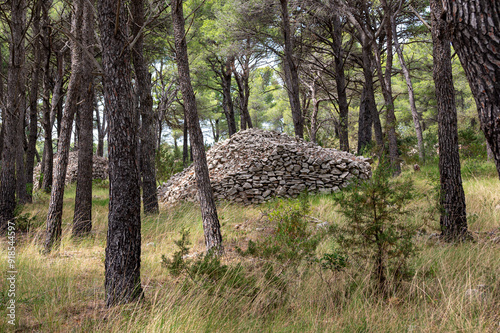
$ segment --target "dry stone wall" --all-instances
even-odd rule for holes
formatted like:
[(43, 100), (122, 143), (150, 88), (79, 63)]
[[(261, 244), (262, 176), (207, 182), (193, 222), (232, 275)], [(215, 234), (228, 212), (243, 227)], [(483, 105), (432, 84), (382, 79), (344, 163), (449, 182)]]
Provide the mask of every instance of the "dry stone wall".
[[(93, 155), (93, 179), (108, 179), (108, 161), (106, 158)], [(78, 151), (73, 151), (69, 153), (68, 165), (65, 182), (66, 185), (77, 181), (78, 163)], [(33, 182), (34, 186), (34, 190), (40, 189), (41, 184), (39, 184), (41, 165), (41, 163), (38, 163), (34, 170)], [(54, 157), (54, 170), (55, 168), (55, 163), (57, 159)]]
[[(216, 199), (249, 204), (261, 203), (275, 197), (293, 197), (305, 190), (311, 193), (330, 193), (347, 186), (352, 176), (367, 180), (371, 175), (370, 159), (359, 157), (349, 153), (329, 148), (323, 148), (313, 143), (274, 132), (256, 129), (251, 129), (237, 133), (226, 140), (215, 145), (207, 153), (207, 159), (212, 187)], [(175, 175), (166, 183), (159, 187), (160, 200), (165, 204), (170, 205), (182, 201), (197, 201), (197, 191), (194, 171), (194, 167), (190, 166), (182, 172)]]

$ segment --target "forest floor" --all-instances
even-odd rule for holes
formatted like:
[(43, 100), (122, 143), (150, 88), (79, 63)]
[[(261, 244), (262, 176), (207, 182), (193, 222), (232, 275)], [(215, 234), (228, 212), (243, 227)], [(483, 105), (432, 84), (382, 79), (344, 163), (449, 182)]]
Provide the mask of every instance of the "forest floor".
[[(145, 294), (144, 301), (106, 309), (104, 302), (104, 265), (107, 223), (108, 190), (105, 183), (95, 184), (94, 189), (92, 236), (77, 242), (70, 237), (75, 193), (74, 185), (68, 186), (65, 193), (62, 242), (59, 249), (46, 256), (41, 253), (49, 195), (37, 193), (33, 204), (27, 205), (19, 215), (21, 220), (32, 224), (29, 232), (17, 235), (16, 332), (429, 332), (500, 332), (500, 183), (492, 163), (467, 162), (463, 168), (469, 228), (476, 241), (456, 244), (445, 243), (438, 238), (439, 224), (432, 194), (438, 174), (436, 165), (424, 166), (420, 172), (405, 171), (404, 176), (413, 178), (418, 195), (411, 204), (412, 213), (406, 219), (419, 230), (414, 238), (419, 251), (408, 261), (412, 272), (387, 298), (372, 293), (368, 265), (350, 264), (339, 270), (325, 269), (315, 260), (282, 261), (242, 255), (238, 248), (247, 249), (249, 240), (258, 241), (274, 235), (276, 227), (265, 217), (274, 204), (247, 207), (224, 203), (218, 206), (226, 253), (219, 267), (227, 268), (224, 272), (238, 278), (239, 282), (230, 282), (227, 278), (211, 275), (191, 276), (188, 269), (178, 276), (172, 275), (165, 267), (163, 257), (170, 258), (178, 248), (174, 241), (179, 239), (182, 230), (189, 230), (191, 248), (186, 260), (196, 261), (194, 254), (202, 254), (204, 250), (203, 230), (199, 208), (191, 203), (162, 209), (158, 216), (142, 218), (142, 255), (141, 278)], [(329, 195), (309, 196), (311, 207), (309, 215), (311, 233), (317, 232), (319, 224), (340, 225), (347, 222)], [(335, 239), (327, 234), (314, 252), (319, 257), (332, 249)], [(8, 269), (6, 243), (0, 246), (0, 270), (4, 277)], [(7, 321), (7, 311), (3, 306), (0, 310), (0, 332), (14, 331)], [(5, 304), (9, 301), (6, 279), (1, 280), (0, 303)]]

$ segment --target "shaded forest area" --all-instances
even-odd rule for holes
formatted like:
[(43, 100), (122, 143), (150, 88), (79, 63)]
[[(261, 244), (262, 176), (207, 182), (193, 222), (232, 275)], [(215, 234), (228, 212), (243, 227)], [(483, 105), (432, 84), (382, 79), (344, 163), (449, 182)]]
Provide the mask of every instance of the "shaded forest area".
[[(500, 72), (500, 4), (494, 1), (348, 0), (127, 0), (12, 0), (0, 3), (0, 157), (0, 222), (3, 281), (0, 292), (5, 331), (271, 331), (498, 331), (500, 307)], [(272, 130), (373, 159), (371, 180), (356, 181), (338, 193), (275, 199), (259, 206), (244, 206), (214, 200), (205, 151), (214, 144), (250, 127)], [(156, 188), (192, 163), (194, 167), (199, 205), (162, 206)], [(92, 179), (92, 155), (109, 159), (109, 180), (98, 181)], [(77, 184), (65, 184), (70, 151), (78, 152)], [(40, 172), (34, 177), (35, 165), (40, 164)]]

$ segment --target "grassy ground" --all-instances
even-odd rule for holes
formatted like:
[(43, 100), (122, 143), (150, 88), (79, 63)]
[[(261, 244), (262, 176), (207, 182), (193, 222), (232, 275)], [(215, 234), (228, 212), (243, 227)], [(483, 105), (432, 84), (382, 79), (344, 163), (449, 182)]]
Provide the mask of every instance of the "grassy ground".
[[(60, 249), (47, 256), (40, 254), (49, 197), (42, 194), (37, 195), (35, 203), (24, 208), (23, 213), (31, 217), (34, 226), (30, 232), (18, 237), (17, 252), (17, 322), (15, 330), (21, 332), (352, 332), (500, 332), (500, 240), (500, 217), (500, 185), (492, 164), (464, 164), (464, 187), (466, 195), (469, 226), (477, 242), (450, 245), (431, 235), (440, 232), (430, 196), (421, 195), (411, 204), (413, 211), (407, 222), (420, 227), (416, 241), (420, 250), (410, 263), (414, 273), (389, 297), (374, 296), (370, 291), (370, 275), (365, 267), (351, 265), (341, 272), (323, 270), (317, 265), (305, 262), (293, 266), (253, 257), (241, 257), (235, 247), (246, 248), (249, 240), (257, 240), (273, 235), (273, 227), (262, 214), (270, 205), (248, 207), (220, 203), (219, 211), (227, 255), (222, 262), (232, 267), (240, 263), (250, 279), (249, 285), (232, 288), (216, 283), (210, 288), (187, 282), (188, 278), (171, 276), (162, 264), (162, 254), (170, 258), (176, 249), (174, 242), (182, 229), (189, 229), (193, 253), (202, 253), (204, 248), (201, 218), (197, 207), (188, 204), (162, 210), (159, 216), (142, 218), (142, 281), (145, 292), (145, 301), (106, 309), (104, 305), (104, 253), (106, 233), (108, 194), (103, 185), (94, 187), (93, 236), (77, 243), (70, 238), (75, 189), (72, 185), (66, 190), (63, 220), (63, 239)], [(325, 221), (337, 224), (346, 223), (329, 195), (310, 197), (312, 212), (311, 230), (316, 230), (316, 222)], [(435, 166), (426, 166), (418, 173), (406, 171), (406, 176), (413, 177), (419, 194), (431, 193), (437, 170)], [(0, 272), (7, 272), (7, 245), (2, 243), (0, 253)], [(3, 306), (0, 310), (0, 331), (11, 331), (12, 327), (6, 323), (6, 311)], [(8, 301), (6, 279), (1, 279), (0, 298), (2, 305)], [(318, 248), (318, 253), (328, 251), (335, 241), (327, 237)], [(269, 264), (274, 270), (270, 279)]]

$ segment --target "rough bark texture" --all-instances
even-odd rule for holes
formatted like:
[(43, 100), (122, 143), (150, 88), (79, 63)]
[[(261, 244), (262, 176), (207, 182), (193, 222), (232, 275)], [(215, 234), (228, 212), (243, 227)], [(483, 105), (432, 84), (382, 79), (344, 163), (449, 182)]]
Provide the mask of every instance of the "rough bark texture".
[(420, 122), (419, 117), (416, 106), (414, 94), (413, 85), (411, 79), (410, 73), (403, 55), (402, 49), (399, 42), (397, 34), (395, 20), (392, 16), (391, 21), (392, 31), (394, 40), (394, 44), (405, 80), (407, 85), (410, 107), (415, 129), (418, 144), (419, 158), (420, 162), (425, 162), (425, 155), (423, 139), (422, 128)]
[(463, 66), (476, 102), (482, 129), (494, 155), (497, 171), (500, 178), (500, 2), (496, 0), (481, 1), (477, 0), (443, 0), (447, 7), (447, 18), (451, 29), (451, 40)]
[(439, 157), (439, 163), (441, 192), (440, 201), (442, 210), (440, 220), (441, 229), (443, 238), (447, 240), (459, 240), (467, 235), (467, 225), (465, 198), (462, 183), (458, 144), (457, 119), (452, 73), (450, 44), (445, 22), (441, 17), (442, 9), (440, 0), (430, 0), (431, 14), (434, 65), (433, 74), (436, 90), (438, 113)]
[(223, 96), (223, 107), (226, 118), (228, 124), (229, 136), (231, 136), (237, 132), (234, 110), (234, 106), (231, 93), (232, 67), (234, 63), (234, 57), (228, 57), (225, 62), (221, 62), (221, 69), (220, 73), (221, 81)]
[(19, 123), (22, 122), (20, 97), (21, 85), (25, 83), (22, 79), (24, 62), (24, 52), (22, 44), (23, 38), (23, 30), (26, 12), (26, 4), (24, 0), (13, 1), (11, 3), (11, 25), (12, 29), (11, 33), (9, 62), (7, 82), (8, 91), (6, 101), (6, 106), (3, 112), (3, 119), (4, 135), (2, 155), (2, 166), (0, 180), (0, 232), (4, 233), (7, 227), (9, 221), (13, 220), (16, 203), (16, 150), (18, 146), (18, 137)]
[[(78, 152), (78, 166), (74, 216), (72, 232), (73, 236), (84, 236), (89, 234), (92, 228), (92, 199), (93, 135), (94, 84), (94, 80), (93, 76), (94, 66), (92, 60), (87, 56), (83, 56), (82, 61), (82, 83), (79, 110), (79, 123)], [(88, 50), (88, 54), (93, 55), (94, 35), (94, 16), (93, 7), (90, 1), (84, 1), (83, 8), (82, 46)]]
[(12, 6), (11, 32), (14, 51), (11, 55), (15, 58), (12, 61), (15, 73), (15, 78), (8, 83), (9, 95), (14, 92), (16, 96), (8, 97), (12, 98), (12, 102), (16, 109), (16, 115), (18, 119), (16, 124), (17, 128), (16, 135), (16, 185), (17, 203), (22, 205), (28, 202), (26, 171), (25, 166), (25, 151), (24, 147), (25, 137), (25, 122), (26, 100), (25, 56), (25, 37), (24, 37), (26, 21), (27, 4), (25, 0), (19, 1), (12, 1)]
[(33, 172), (35, 164), (34, 162), (36, 150), (38, 111), (38, 100), (39, 80), (41, 57), (40, 28), (41, 1), (37, 1), (34, 8), (33, 17), (33, 35), (35, 36), (33, 42), (33, 49), (34, 57), (32, 73), (32, 77), (29, 108), (30, 112), (29, 134), (28, 141), (28, 147), (26, 157), (26, 170), (27, 192), (27, 196), (28, 202), (32, 202), (33, 182)]
[[(377, 59), (377, 71), (384, 98), (386, 114), (386, 135), (388, 143), (390, 164), (393, 171), (393, 175), (399, 175), (401, 172), (401, 168), (397, 144), (396, 127), (396, 121), (391, 81), (392, 77), (393, 53), (393, 43), (392, 26), (390, 18), (392, 15), (392, 10), (386, 0), (381, 0), (381, 1), (386, 17), (384, 28), (386, 35), (386, 47), (385, 72), (382, 71), (382, 61), (380, 52), (380, 48), (376, 48), (375, 52)], [(373, 45), (376, 46), (375, 42)]]
[(207, 252), (214, 251), (215, 255), (223, 253), (222, 238), (215, 203), (210, 181), (203, 140), (202, 132), (200, 127), (194, 92), (191, 83), (188, 58), (187, 47), (185, 36), (185, 22), (183, 14), (182, 0), (174, 0), (172, 3), (172, 16), (174, 31), (176, 54), (176, 60), (178, 68), (180, 86), (184, 102), (185, 112), (188, 125), (196, 178), (204, 229), (205, 241)]
[[(61, 121), (61, 126), (58, 141), (58, 147), (54, 172), (49, 208), (47, 216), (47, 229), (44, 247), (46, 253), (50, 252), (54, 246), (58, 246), (61, 236), (61, 229), (64, 191), (70, 144), (73, 122), (79, 100), (82, 82), (82, 51), (77, 42), (74, 40), (71, 41), (71, 75), (68, 86), (67, 96)], [(72, 28), (72, 35), (79, 39), (81, 35), (82, 23), (82, 4), (83, 0), (74, 0), (73, 5)]]
[(335, 77), (339, 111), (339, 133), (340, 149), (344, 151), (349, 151), (348, 119), (349, 107), (347, 96), (347, 86), (345, 78), (344, 65), (345, 61), (344, 56), (344, 51), (342, 45), (342, 36), (343, 30), (339, 15), (333, 13), (333, 29), (331, 34), (334, 48), (335, 55), (334, 57), (336, 74)]
[(159, 211), (156, 178), (155, 157), (155, 144), (153, 108), (153, 99), (151, 93), (151, 80), (146, 61), (143, 54), (143, 38), (141, 29), (144, 24), (144, 0), (133, 0), (131, 3), (131, 10), (133, 18), (132, 29), (132, 34), (134, 38), (141, 33), (132, 51), (132, 55), (137, 83), (137, 88), (139, 100), (139, 113), (141, 117), (140, 146), (140, 167), (142, 182), (143, 209), (145, 214), (158, 214)]
[(303, 139), (304, 120), (301, 110), (300, 96), (297, 59), (294, 59), (293, 53), (294, 51), (293, 38), (290, 25), (290, 20), (288, 6), (288, 0), (280, 0), (281, 10), (281, 19), (282, 17), (281, 27), (284, 43), (284, 50), (283, 61), (286, 86), (291, 108), (292, 117), (294, 125), (295, 135)]
[(135, 114), (132, 103), (131, 66), (131, 54), (128, 44), (130, 37), (127, 25), (128, 20), (127, 13), (126, 1), (122, 1), (121, 6), (112, 0), (98, 0), (99, 21), (103, 51), (103, 81), (105, 104), (107, 110), (109, 123), (109, 164), (110, 196), (107, 239), (105, 266), (105, 281), (106, 303), (108, 307), (114, 305), (132, 301), (142, 296), (142, 290), (140, 277), (141, 253), (141, 233), (139, 172), (136, 157), (136, 146), (137, 128), (135, 128)]

